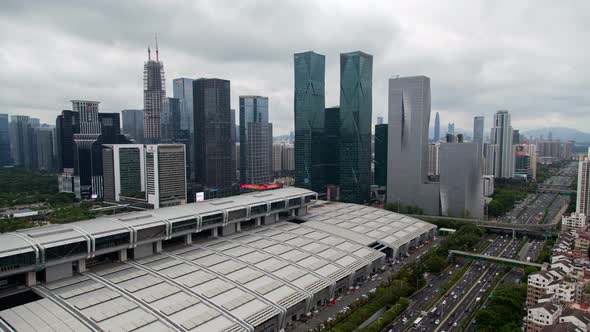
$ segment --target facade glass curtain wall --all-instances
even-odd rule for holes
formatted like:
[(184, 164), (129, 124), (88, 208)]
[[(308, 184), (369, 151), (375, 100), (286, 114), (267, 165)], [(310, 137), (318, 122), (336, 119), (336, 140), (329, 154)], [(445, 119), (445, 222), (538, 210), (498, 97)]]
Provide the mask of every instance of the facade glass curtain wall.
[(268, 121), (269, 116), (268, 107), (268, 98), (257, 96), (241, 96), (239, 100), (240, 114), (240, 182), (251, 184), (265, 184), (272, 182), (272, 126)]
[(356, 203), (362, 203), (368, 201), (370, 196), (371, 172), (372, 84), (372, 74), (373, 56), (356, 50), (356, 52), (344, 53), (340, 54), (340, 73), (341, 77), (340, 88), (340, 192), (342, 201)]
[(324, 145), (322, 139), (324, 134), (325, 106), (325, 56), (314, 52), (306, 52), (294, 54), (294, 75), (295, 87), (294, 102), (295, 124), (295, 186), (311, 189), (317, 192), (325, 192), (323, 157)]

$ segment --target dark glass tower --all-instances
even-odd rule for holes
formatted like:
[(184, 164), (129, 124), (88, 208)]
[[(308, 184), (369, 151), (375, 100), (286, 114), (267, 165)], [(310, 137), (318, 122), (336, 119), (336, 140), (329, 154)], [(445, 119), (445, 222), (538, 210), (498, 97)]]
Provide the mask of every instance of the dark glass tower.
[(362, 203), (368, 201), (370, 197), (371, 169), (371, 148), (372, 96), (372, 72), (373, 56), (359, 51), (340, 54), (340, 71), (341, 77), (340, 88), (340, 196), (342, 201), (356, 203)]
[(323, 143), (325, 114), (325, 56), (311, 52), (298, 53), (294, 54), (294, 75), (295, 87), (294, 102), (295, 124), (295, 186), (311, 189), (318, 192), (325, 192), (324, 164), (323, 166), (325, 142)]
[(10, 147), (9, 124), (9, 119), (8, 114), (0, 114), (0, 167), (5, 166), (11, 165)]
[(232, 161), (232, 149), (236, 148), (232, 140), (232, 129), (230, 107), (230, 81), (221, 79), (210, 79), (202, 78), (193, 81), (194, 125), (195, 137), (194, 141), (195, 159), (195, 182), (197, 191), (204, 191), (207, 198), (228, 196), (233, 193), (232, 187), (236, 172), (235, 165)]
[(250, 184), (266, 184), (272, 182), (272, 125), (268, 120), (268, 97), (254, 96), (240, 96), (239, 100), (240, 114), (240, 182)]
[(79, 112), (76, 112), (68, 110), (64, 110), (61, 115), (58, 116), (56, 120), (57, 153), (58, 171), (73, 174), (75, 166), (75, 150), (74, 135), (80, 133), (80, 123)]
[(340, 152), (339, 148), (340, 140), (340, 107), (331, 107), (325, 109), (325, 137), (323, 141), (325, 153), (324, 151), (325, 181), (326, 185), (338, 185), (340, 181), (339, 170), (340, 172)]
[(381, 186), (387, 186), (387, 148), (388, 128), (388, 124), (379, 124), (375, 126), (375, 134), (374, 157), (374, 184)]

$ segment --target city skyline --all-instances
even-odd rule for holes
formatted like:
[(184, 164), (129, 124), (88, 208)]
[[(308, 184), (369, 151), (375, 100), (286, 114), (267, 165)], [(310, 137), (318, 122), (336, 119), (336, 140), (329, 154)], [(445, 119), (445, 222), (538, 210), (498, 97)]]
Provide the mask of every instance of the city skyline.
[[(168, 80), (166, 89), (172, 92), (172, 79), (180, 77), (223, 77), (232, 81), (231, 108), (237, 108), (239, 95), (258, 94), (269, 96), (273, 112), (270, 119), (278, 136), (293, 131), (291, 57), (294, 52), (311, 49), (326, 55), (326, 106), (337, 105), (339, 99), (337, 53), (361, 48), (374, 56), (374, 102), (373, 123), (386, 113), (387, 78), (396, 75), (426, 75), (433, 78), (433, 113), (439, 111), (443, 122), (452, 121), (460, 128), (469, 128), (470, 119), (480, 114), (490, 119), (497, 109), (510, 109), (513, 114), (513, 126), (524, 130), (541, 127), (547, 123), (588, 131), (586, 97), (575, 95), (590, 81), (582, 72), (572, 70), (583, 66), (577, 54), (584, 54), (583, 46), (574, 41), (584, 39), (585, 29), (577, 28), (584, 8), (560, 8), (557, 16), (568, 23), (552, 27), (539, 23), (527, 28), (518, 18), (525, 12), (537, 22), (545, 22), (556, 14), (549, 5), (511, 7), (508, 16), (504, 14), (507, 8), (497, 4), (455, 4), (455, 11), (440, 4), (383, 4), (372, 9), (349, 5), (316, 7), (312, 4), (286, 4), (287, 8), (274, 8), (269, 4), (258, 4), (255, 8), (268, 14), (269, 21), (248, 24), (253, 18), (251, 12), (214, 3), (204, 4), (213, 7), (196, 13), (190, 7), (181, 9), (173, 4), (151, 7), (138, 3), (115, 9), (103, 4), (82, 5), (78, 4), (25, 7), (16, 2), (9, 2), (1, 14), (3, 31), (19, 31), (14, 37), (6, 35), (1, 50), (7, 65), (1, 69), (3, 96), (0, 100), (0, 108), (10, 115), (24, 114), (49, 123), (68, 105), (65, 95), (74, 95), (84, 99), (102, 101), (102, 109), (108, 112), (140, 108), (142, 104), (141, 69), (147, 45), (155, 46), (153, 35), (158, 32), (160, 56), (165, 61)], [(285, 35), (275, 31), (273, 38), (261, 41), (249, 24), (262, 31), (272, 28), (275, 22), (297, 22), (303, 13), (314, 12), (310, 23), (321, 23), (324, 33), (318, 37), (305, 27)], [(229, 26), (224, 30), (184, 42), (182, 37), (202, 24), (215, 26), (230, 23), (207, 15), (217, 10), (242, 15), (245, 22)], [(357, 30), (345, 41), (331, 37), (341, 31), (342, 25), (323, 18), (328, 10), (336, 11), (342, 19), (358, 17)], [(26, 98), (28, 77), (36, 77), (33, 88), (50, 80), (56, 84), (33, 100)], [(420, 12), (418, 8), (424, 9), (428, 18), (422, 28), (410, 24)], [(175, 28), (169, 27), (162, 18), (173, 14), (177, 16)], [(468, 13), (460, 28), (452, 13)], [(117, 20), (121, 17), (143, 17), (140, 25), (133, 20)], [(265, 61), (254, 74), (244, 69)], [(25, 27), (23, 17), (41, 18)], [(59, 15), (74, 16), (76, 20), (55, 20)], [(257, 49), (244, 47), (253, 42), (262, 43)], [(502, 36), (510, 30), (511, 39), (504, 43)], [(196, 46), (211, 39), (206, 50)], [(241, 50), (228, 53), (221, 45)], [(77, 20), (91, 23), (80, 26)], [(573, 116), (580, 116), (582, 121), (574, 121)], [(541, 67), (545, 79), (540, 81)], [(183, 19), (193, 15), (199, 19)], [(117, 15), (96, 15), (109, 12)], [(161, 23), (152, 24), (157, 17)], [(22, 40), (33, 40), (25, 45)], [(35, 68), (46, 68), (41, 73)], [(568, 52), (555, 53), (566, 48)], [(130, 31), (122, 34), (114, 31)]]

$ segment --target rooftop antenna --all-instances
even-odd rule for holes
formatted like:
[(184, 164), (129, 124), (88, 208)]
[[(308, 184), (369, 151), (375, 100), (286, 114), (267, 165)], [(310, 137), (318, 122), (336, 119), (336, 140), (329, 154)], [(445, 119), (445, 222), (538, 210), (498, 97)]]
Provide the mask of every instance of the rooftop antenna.
[(156, 61), (159, 62), (159, 55), (158, 44), (157, 33), (155, 33), (155, 37), (156, 49)]

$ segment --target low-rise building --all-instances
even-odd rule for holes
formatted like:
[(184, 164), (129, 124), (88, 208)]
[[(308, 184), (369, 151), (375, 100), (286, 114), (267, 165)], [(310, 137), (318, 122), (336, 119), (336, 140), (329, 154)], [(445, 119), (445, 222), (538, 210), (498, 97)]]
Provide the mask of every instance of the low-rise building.
[(562, 308), (558, 305), (553, 303), (542, 303), (529, 306), (527, 314), (527, 332), (540, 332), (546, 326), (552, 325), (557, 322), (562, 312)]
[(578, 213), (574, 212), (569, 216), (563, 216), (562, 219), (562, 230), (575, 229), (585, 229), (586, 227), (586, 215), (582, 213)]

